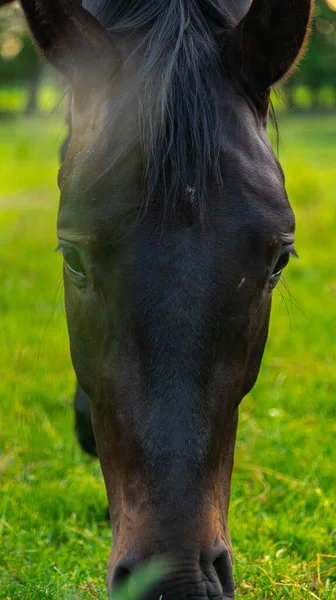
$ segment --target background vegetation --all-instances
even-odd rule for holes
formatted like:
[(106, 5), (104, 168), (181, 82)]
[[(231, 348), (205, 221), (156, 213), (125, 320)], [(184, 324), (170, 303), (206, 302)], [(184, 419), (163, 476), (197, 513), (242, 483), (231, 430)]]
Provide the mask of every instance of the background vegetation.
[[(336, 101), (336, 0), (316, 0), (315, 9), (315, 16), (309, 49), (298, 70), (291, 79), (282, 98), (283, 107), (294, 106), (302, 110), (321, 110), (334, 109)], [(24, 109), (31, 114), (41, 107), (37, 97), (37, 90), (46, 75), (29, 36), (18, 3), (3, 6), (0, 10), (0, 85), (25, 89)], [(8, 101), (6, 108), (17, 109), (17, 104), (14, 99), (13, 105)], [(5, 2), (9, 0), (0, 0), (0, 5)], [(0, 105), (0, 111), (5, 108)]]
[[(39, 116), (16, 116), (27, 107), (27, 72), (18, 65), (33, 50), (18, 21), (13, 22), (9, 6), (1, 45), (0, 106), (0, 194), (0, 599), (13, 600), (82, 600), (105, 598), (105, 567), (112, 533), (105, 519), (106, 497), (98, 463), (86, 458), (74, 439), (71, 403), (75, 380), (70, 362), (62, 298), (61, 259), (52, 251), (56, 244), (55, 227), (58, 197), (56, 182), (58, 148), (65, 134), (60, 114), (49, 114), (58, 101), (53, 83), (44, 78), (38, 94)], [(283, 103), (296, 102), (305, 113), (280, 111), (280, 157), (287, 176), (287, 187), (297, 218), (297, 248), (301, 260), (292, 261), (275, 295), (270, 337), (258, 384), (242, 405), (234, 475), (230, 520), (235, 556), (237, 598), (251, 599), (336, 600), (335, 438), (336, 432), (335, 311), (336, 289), (336, 119), (332, 111), (335, 103), (335, 81), (336, 15), (325, 2), (319, 2), (312, 49), (291, 84)], [(20, 53), (10, 50), (13, 39), (19, 39)], [(18, 60), (15, 78), (11, 67)]]

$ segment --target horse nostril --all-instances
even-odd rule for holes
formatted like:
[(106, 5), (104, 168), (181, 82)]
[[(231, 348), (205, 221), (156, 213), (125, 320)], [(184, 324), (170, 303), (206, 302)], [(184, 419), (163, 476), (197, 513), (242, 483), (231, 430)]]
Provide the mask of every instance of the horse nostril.
[(132, 574), (134, 570), (136, 565), (134, 560), (130, 559), (124, 559), (119, 562), (116, 566), (114, 572), (112, 582), (112, 588), (119, 586), (125, 583), (129, 578)]
[(234, 593), (235, 585), (231, 560), (228, 550), (226, 548), (213, 560), (213, 565), (223, 589), (224, 597), (228, 599), (234, 597)]
[(234, 581), (232, 565), (228, 549), (224, 544), (217, 544), (212, 550), (202, 553), (201, 560), (205, 568), (210, 568), (214, 569), (217, 576), (222, 587), (223, 595), (224, 593), (223, 600), (229, 600), (234, 598), (234, 590), (235, 586)]

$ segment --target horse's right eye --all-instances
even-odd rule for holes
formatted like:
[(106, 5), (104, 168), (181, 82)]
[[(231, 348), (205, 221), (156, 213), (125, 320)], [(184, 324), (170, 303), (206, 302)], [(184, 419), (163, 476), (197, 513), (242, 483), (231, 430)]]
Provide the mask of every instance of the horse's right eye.
[(82, 258), (78, 249), (74, 246), (69, 244), (65, 244), (61, 242), (59, 245), (58, 249), (62, 252), (66, 268), (72, 276), (77, 277), (80, 281), (84, 282), (87, 276), (84, 264)]

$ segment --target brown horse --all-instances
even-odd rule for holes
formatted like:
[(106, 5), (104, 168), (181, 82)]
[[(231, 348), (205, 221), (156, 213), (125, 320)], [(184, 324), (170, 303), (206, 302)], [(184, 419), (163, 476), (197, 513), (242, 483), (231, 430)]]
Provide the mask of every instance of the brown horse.
[(151, 598), (202, 600), (232, 599), (234, 595), (230, 541), (227, 519), (239, 403), (256, 381), (267, 337), (272, 293), (294, 249), (294, 217), (286, 195), (283, 173), (266, 134), (270, 88), (294, 67), (305, 43), (311, 12), (311, 0), (238, 0), (85, 0), (83, 7), (71, 0), (21, 0), (30, 28), (43, 53), (69, 80), (72, 87), (71, 134), (59, 178), (61, 197), (58, 224), (59, 247), (64, 256), (65, 299), (73, 363), (80, 384), (91, 400), (91, 411), (98, 453), (106, 484), (114, 537), (107, 574), (110, 591), (143, 561), (155, 556), (171, 556), (175, 568), (152, 594)]

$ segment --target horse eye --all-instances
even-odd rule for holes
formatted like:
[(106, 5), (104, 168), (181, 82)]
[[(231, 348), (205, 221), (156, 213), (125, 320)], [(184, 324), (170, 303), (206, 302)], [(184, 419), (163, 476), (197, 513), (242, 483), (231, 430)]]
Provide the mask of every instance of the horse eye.
[(293, 251), (285, 251), (280, 257), (272, 273), (270, 281), (271, 287), (275, 287), (279, 281), (282, 274), (282, 272), (288, 264), (290, 259), (290, 257)]
[(66, 267), (70, 273), (78, 278), (83, 282), (86, 278), (86, 271), (80, 254), (77, 248), (73, 246), (60, 244), (59, 249), (62, 253)]

